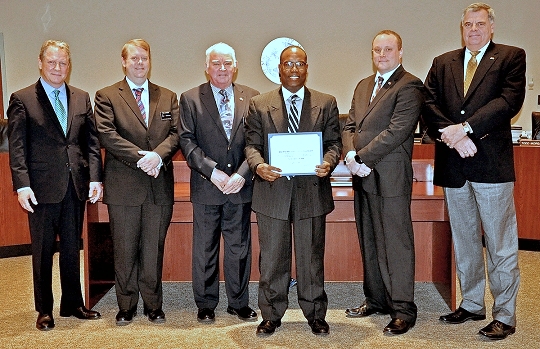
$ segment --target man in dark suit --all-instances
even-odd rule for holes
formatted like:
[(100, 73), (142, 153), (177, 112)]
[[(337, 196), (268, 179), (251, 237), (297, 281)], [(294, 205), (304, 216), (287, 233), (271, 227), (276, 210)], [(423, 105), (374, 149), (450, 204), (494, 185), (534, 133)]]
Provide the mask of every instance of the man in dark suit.
[(377, 313), (390, 314), (392, 321), (382, 330), (386, 334), (404, 334), (416, 324), (417, 308), (414, 302), (414, 278), (415, 268), (414, 237), (410, 210), (413, 175), (411, 163), (414, 133), (423, 104), (423, 84), (419, 79), (406, 71), (401, 64), (403, 51), (401, 38), (395, 31), (383, 30), (376, 35), (372, 43), (372, 57), (377, 73), (360, 81), (355, 90), (348, 119), (342, 133), (346, 164), (353, 176), (354, 201), (355, 215), (364, 269), (364, 286), (365, 302), (358, 307), (345, 310), (348, 317), (362, 317)]
[(116, 292), (119, 309), (116, 319), (116, 325), (128, 325), (136, 314), (139, 292), (144, 302), (143, 312), (152, 323), (165, 323), (165, 315), (162, 309), (162, 272), (165, 237), (171, 220), (174, 201), (174, 186), (172, 157), (178, 149), (178, 133), (179, 111), (176, 94), (169, 90), (149, 82), (147, 78), (150, 69), (151, 57), (149, 44), (141, 38), (127, 41), (122, 50), (122, 63), (126, 78), (95, 93), (95, 112), (99, 138), (106, 151), (104, 170), (104, 202), (108, 207), (113, 242)]
[(251, 97), (260, 94), (256, 90), (237, 84), (233, 84), (233, 78), (237, 70), (237, 63), (234, 49), (225, 43), (217, 43), (206, 50), (206, 71), (210, 81), (183, 93), (180, 98), (180, 146), (191, 170), (190, 191), (194, 219), (193, 236), (192, 271), (194, 297), (198, 308), (197, 320), (201, 322), (213, 322), (215, 318), (214, 310), (219, 301), (219, 250), (221, 235), (224, 241), (224, 272), (228, 303), (227, 312), (246, 321), (256, 321), (258, 315), (248, 304), (249, 299), (248, 290), (251, 267), (251, 229), (250, 225), (252, 186), (252, 174), (245, 159), (244, 121)]
[(511, 132), (511, 120), (519, 111), (525, 98), (525, 84), (526, 56), (524, 50), (516, 47), (492, 43), (491, 39), (494, 27), (494, 11), (487, 4), (475, 3), (464, 9), (462, 20), (462, 31), (465, 47), (436, 57), (425, 81), (428, 92), (424, 117), (432, 137), (437, 140), (435, 151), (434, 183), (444, 187), (453, 239), (457, 274), (460, 282), (463, 300), (457, 311), (439, 318), (444, 322), (454, 324), (472, 320), (484, 320), (486, 311), (484, 298), (486, 281), (483, 254), (482, 231), (485, 242), (490, 289), (494, 298), (492, 313), (494, 320), (478, 332), (491, 339), (502, 339), (515, 332), (516, 316), (516, 301), (520, 280), (518, 264), (518, 237), (513, 192), (515, 178)]
[[(324, 252), (326, 215), (334, 209), (330, 178), (330, 174), (338, 163), (341, 149), (341, 139), (339, 131), (338, 108), (334, 97), (305, 87), (308, 66), (306, 52), (298, 46), (290, 46), (281, 52), (279, 70), (282, 87), (251, 99), (248, 117), (246, 121), (246, 157), (251, 170), (255, 173), (252, 206), (257, 216), (260, 250), (259, 306), (263, 320), (257, 328), (256, 335), (271, 335), (280, 324), (288, 305), (288, 289), (291, 275), (292, 233), (293, 231), (299, 304), (314, 334), (325, 335), (329, 333), (329, 326), (325, 320), (328, 300), (324, 288)], [(323, 163), (306, 170), (313, 171), (313, 175), (281, 176), (281, 169), (269, 164), (268, 133), (287, 133), (290, 126), (295, 128), (291, 132), (322, 132)], [(296, 120), (289, 124), (289, 118)]]
[(59, 236), (59, 262), (62, 294), (59, 315), (65, 317), (74, 316), (81, 319), (99, 319), (101, 314), (84, 308), (80, 282), (80, 241), (85, 203), (88, 198), (94, 204), (102, 194), (101, 175), (101, 158), (95, 123), (88, 93), (65, 83), (70, 67), (70, 49), (65, 42), (49, 40), (42, 45), (38, 61), (41, 76), (38, 82), (12, 94), (7, 112), (10, 164), (14, 189), (18, 192), (18, 202), (28, 213), (31, 238), (35, 307), (39, 314), (35, 326), (40, 330), (49, 330), (55, 327), (53, 316), (52, 270), (56, 239)]

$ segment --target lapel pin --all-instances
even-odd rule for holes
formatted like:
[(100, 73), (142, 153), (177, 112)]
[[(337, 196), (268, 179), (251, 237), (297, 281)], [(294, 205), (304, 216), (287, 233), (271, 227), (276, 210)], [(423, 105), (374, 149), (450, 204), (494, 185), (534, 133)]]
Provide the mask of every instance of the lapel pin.
[(494, 57), (490, 57), (490, 60), (494, 60)]
[(243, 97), (240, 97), (239, 100), (242, 101), (243, 101)]

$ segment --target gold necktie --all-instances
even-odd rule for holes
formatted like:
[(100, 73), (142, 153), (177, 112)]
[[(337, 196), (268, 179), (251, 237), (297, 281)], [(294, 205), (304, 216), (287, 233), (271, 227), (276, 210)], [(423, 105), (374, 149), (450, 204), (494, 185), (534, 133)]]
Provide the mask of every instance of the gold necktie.
[(471, 57), (467, 65), (464, 84), (464, 95), (466, 95), (474, 75), (477, 68), (477, 62), (476, 57), (479, 53), (481, 51), (471, 51)]

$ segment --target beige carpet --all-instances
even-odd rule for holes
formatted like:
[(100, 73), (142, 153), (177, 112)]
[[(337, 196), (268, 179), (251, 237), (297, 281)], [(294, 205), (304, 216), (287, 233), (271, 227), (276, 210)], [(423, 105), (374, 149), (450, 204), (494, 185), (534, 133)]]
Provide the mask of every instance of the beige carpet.
[[(495, 342), (483, 340), (476, 332), (492, 320), (490, 316), (485, 321), (469, 322), (459, 325), (444, 325), (437, 320), (440, 315), (449, 311), (448, 307), (433, 285), (428, 283), (416, 283), (416, 299), (419, 310), (417, 325), (408, 333), (402, 336), (390, 337), (382, 335), (382, 329), (389, 321), (388, 316), (374, 316), (363, 319), (349, 319), (344, 316), (344, 308), (355, 304), (362, 299), (361, 283), (327, 283), (327, 290), (330, 302), (327, 320), (331, 327), (330, 336), (320, 338), (312, 334), (297, 304), (295, 288), (290, 293), (290, 307), (283, 320), (283, 324), (273, 336), (261, 339), (255, 336), (256, 323), (245, 323), (226, 313), (226, 299), (223, 293), (220, 304), (216, 310), (216, 323), (209, 325), (198, 324), (195, 317), (196, 311), (189, 283), (165, 283), (164, 288), (166, 296), (164, 307), (168, 321), (162, 325), (153, 325), (141, 314), (143, 305), (139, 303), (139, 315), (130, 326), (116, 327), (114, 317), (117, 311), (114, 292), (110, 292), (94, 307), (103, 314), (103, 318), (95, 321), (84, 321), (73, 318), (61, 318), (58, 314), (58, 300), (55, 305), (56, 328), (48, 332), (41, 332), (35, 329), (36, 313), (33, 306), (30, 257), (19, 257), (0, 259), (0, 348), (344, 348), (540, 348), (540, 332), (536, 327), (540, 320), (540, 290), (540, 252), (519, 251), (522, 279), (518, 304), (518, 324), (516, 333), (503, 341)], [(256, 282), (250, 285), (252, 307), (256, 307)], [(57, 274), (55, 277), (55, 299), (59, 299), (60, 294)], [(488, 305), (492, 300), (488, 297)]]

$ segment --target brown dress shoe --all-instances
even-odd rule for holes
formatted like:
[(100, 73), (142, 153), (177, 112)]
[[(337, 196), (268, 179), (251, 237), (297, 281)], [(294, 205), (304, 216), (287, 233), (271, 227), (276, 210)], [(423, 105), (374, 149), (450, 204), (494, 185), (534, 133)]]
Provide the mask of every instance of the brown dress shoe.
[(411, 322), (403, 320), (398, 318), (395, 318), (391, 320), (391, 322), (383, 329), (383, 333), (389, 335), (397, 335), (406, 333), (407, 331), (413, 327), (414, 327), (415, 323), (414, 321)]
[(101, 318), (101, 316), (99, 312), (90, 310), (83, 306), (73, 309), (61, 309), (60, 312), (60, 316), (63, 317), (68, 317), (73, 316), (79, 319), (88, 320), (93, 320)]
[(515, 326), (507, 325), (497, 320), (493, 320), (490, 324), (480, 330), (478, 333), (492, 340), (500, 340), (504, 339), (509, 335), (515, 333)]
[(274, 333), (276, 329), (277, 328), (281, 326), (281, 321), (279, 320), (275, 321), (267, 320), (263, 320), (258, 326), (256, 330), (256, 335), (259, 336), (268, 336)]
[(460, 307), (454, 312), (446, 315), (441, 316), (439, 319), (440, 321), (451, 324), (458, 324), (463, 323), (469, 320), (477, 321), (486, 319), (486, 316), (472, 313)]
[(36, 328), (41, 331), (47, 331), (53, 329), (55, 326), (54, 320), (52, 316), (48, 314), (43, 314), (39, 313), (37, 319), (36, 324)]

